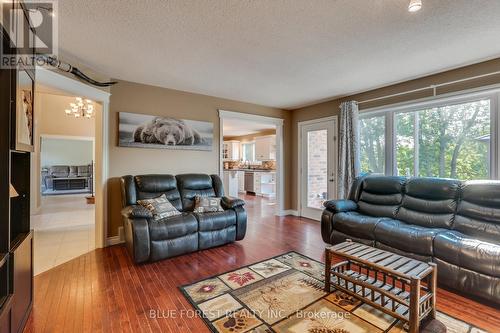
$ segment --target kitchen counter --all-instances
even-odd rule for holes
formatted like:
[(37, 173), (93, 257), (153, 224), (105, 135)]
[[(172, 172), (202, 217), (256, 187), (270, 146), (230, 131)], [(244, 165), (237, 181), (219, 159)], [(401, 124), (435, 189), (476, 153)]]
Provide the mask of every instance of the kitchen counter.
[(260, 196), (271, 197), (275, 197), (276, 193), (276, 170), (264, 169), (224, 169), (224, 179), (223, 181), (225, 192), (231, 196), (235, 197), (240, 193), (250, 192)]
[(276, 172), (276, 170), (266, 169), (224, 169), (224, 171), (235, 171), (252, 172)]

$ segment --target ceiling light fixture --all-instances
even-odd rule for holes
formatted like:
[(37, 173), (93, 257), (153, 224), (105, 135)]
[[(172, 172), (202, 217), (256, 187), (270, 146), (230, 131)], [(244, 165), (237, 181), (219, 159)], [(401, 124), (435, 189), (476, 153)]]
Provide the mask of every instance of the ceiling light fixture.
[(415, 12), (419, 11), (422, 7), (422, 0), (411, 0), (408, 7), (408, 11), (411, 12)]
[(94, 115), (94, 108), (93, 101), (86, 99), (85, 100), (80, 97), (76, 97), (76, 103), (70, 103), (70, 109), (66, 109), (65, 111), (66, 115), (75, 117), (76, 118), (86, 118), (88, 119), (93, 117)]

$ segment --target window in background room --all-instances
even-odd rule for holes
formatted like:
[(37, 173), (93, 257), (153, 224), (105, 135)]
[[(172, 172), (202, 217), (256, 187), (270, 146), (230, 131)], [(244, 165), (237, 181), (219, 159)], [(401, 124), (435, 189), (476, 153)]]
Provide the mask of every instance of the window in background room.
[(376, 116), (364, 117), (360, 119), (360, 145), (361, 171), (364, 173), (370, 173), (385, 174), (385, 146), (386, 142), (385, 137), (385, 131), (386, 115)]
[[(496, 176), (491, 166), (496, 164), (496, 140), (491, 140), (497, 136), (493, 124), (497, 96), (481, 94), (467, 98), (458, 97), (445, 102), (436, 101), (405, 107), (399, 107), (383, 112), (377, 111), (376, 117), (368, 114), (360, 118), (360, 148), (362, 172), (384, 173), (384, 162), (391, 163), (385, 174), (407, 176), (454, 178), (464, 180), (489, 179)], [(386, 147), (389, 156), (385, 156)]]
[(255, 161), (255, 143), (253, 142), (251, 143), (246, 143), (242, 144), (242, 157), (243, 161), (248, 161), (252, 162)]

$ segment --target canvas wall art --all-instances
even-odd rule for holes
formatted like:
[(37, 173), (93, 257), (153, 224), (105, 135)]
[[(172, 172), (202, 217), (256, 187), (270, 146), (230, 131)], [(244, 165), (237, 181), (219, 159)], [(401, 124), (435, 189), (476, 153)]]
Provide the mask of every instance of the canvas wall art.
[(17, 78), (17, 104), (15, 122), (16, 120), (14, 150), (33, 152), (33, 143), (34, 129), (33, 122), (34, 118), (33, 109), (33, 96), (34, 80), (26, 70), (20, 69)]
[(119, 112), (119, 146), (124, 147), (151, 148), (165, 149), (198, 150), (211, 151), (213, 144), (213, 123), (209, 122), (191, 120), (132, 113)]

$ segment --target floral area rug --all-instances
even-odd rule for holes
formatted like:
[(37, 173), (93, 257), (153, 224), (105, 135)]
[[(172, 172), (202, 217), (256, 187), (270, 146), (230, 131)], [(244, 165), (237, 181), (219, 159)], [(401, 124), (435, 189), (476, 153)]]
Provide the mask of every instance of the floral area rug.
[[(282, 255), (192, 284), (180, 287), (182, 292), (195, 308), (212, 332), (229, 333), (260, 332), (327, 333), (373, 333), (384, 332), (393, 333), (406, 332), (402, 322), (340, 291), (335, 291), (329, 294), (324, 291), (324, 264), (295, 252), (290, 252)], [(438, 318), (426, 324), (422, 332), (482, 333), (486, 332), (469, 324), (438, 312)]]

